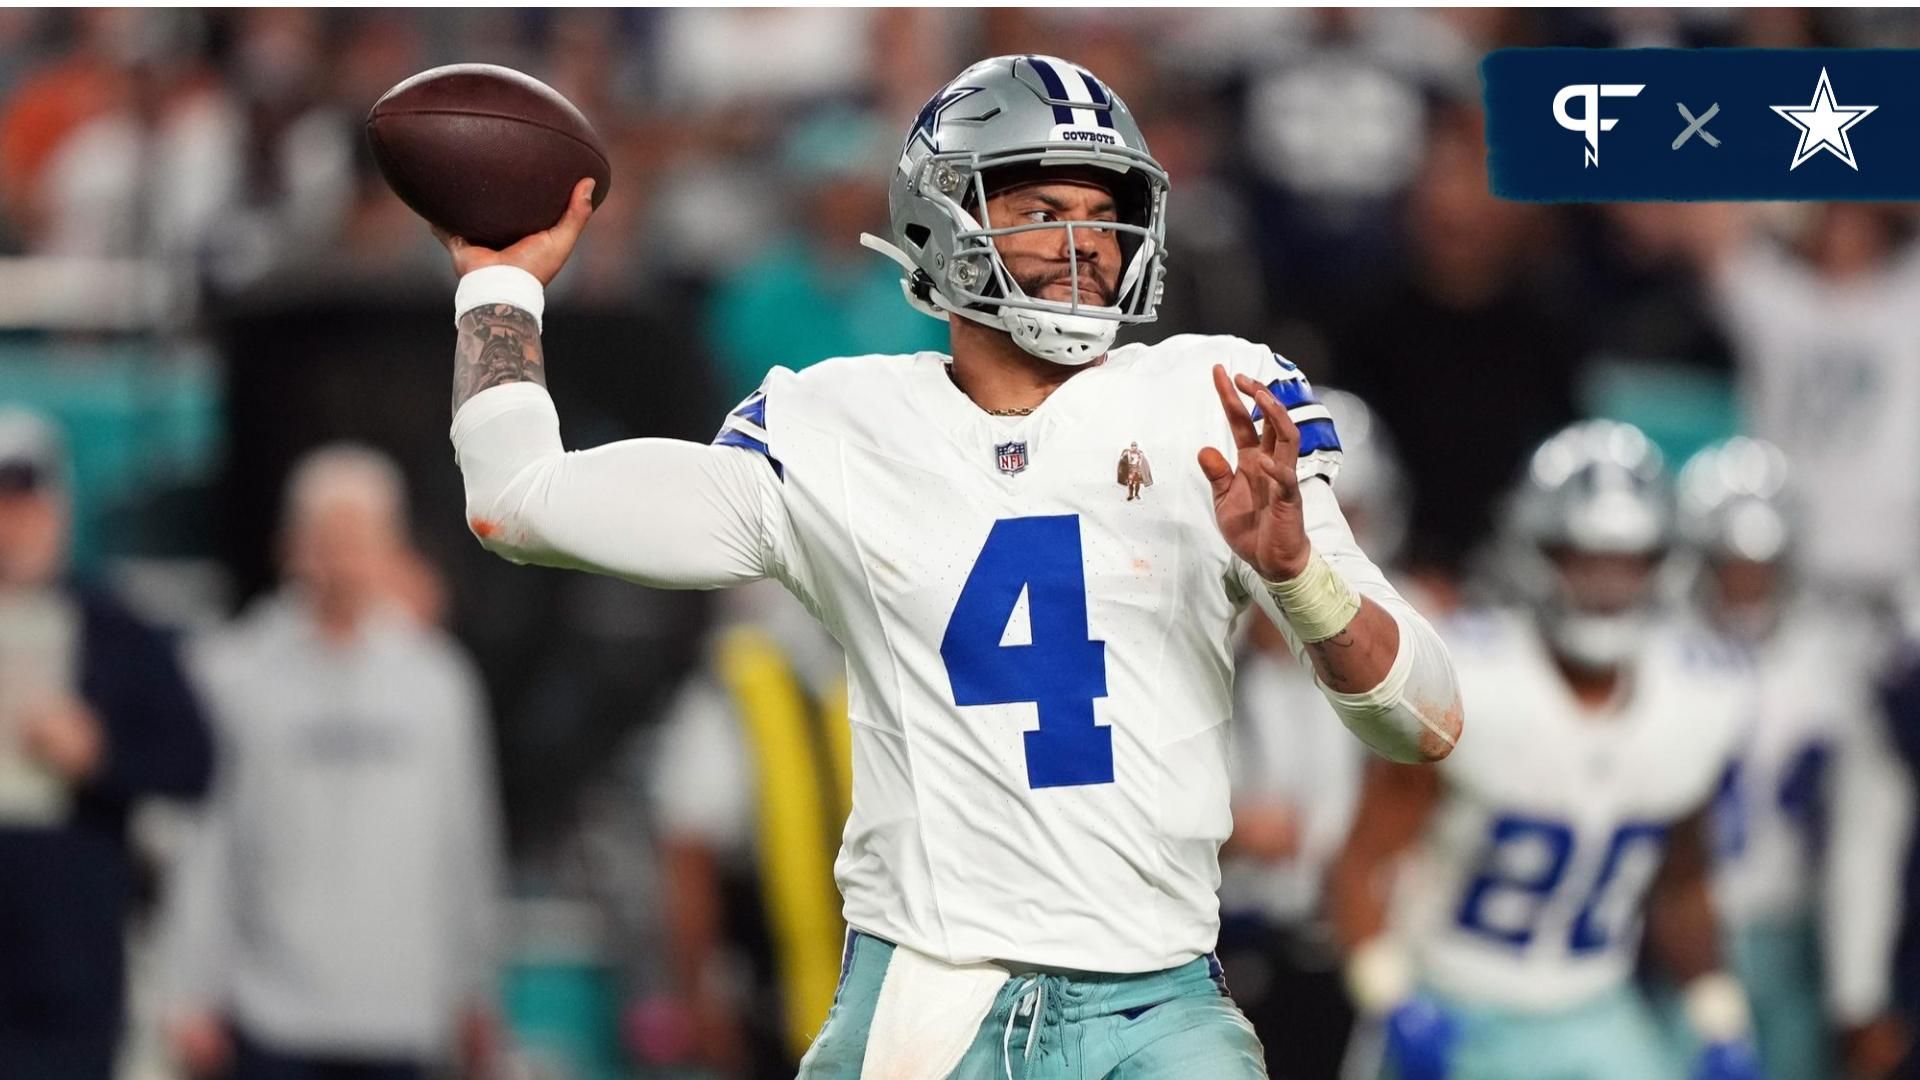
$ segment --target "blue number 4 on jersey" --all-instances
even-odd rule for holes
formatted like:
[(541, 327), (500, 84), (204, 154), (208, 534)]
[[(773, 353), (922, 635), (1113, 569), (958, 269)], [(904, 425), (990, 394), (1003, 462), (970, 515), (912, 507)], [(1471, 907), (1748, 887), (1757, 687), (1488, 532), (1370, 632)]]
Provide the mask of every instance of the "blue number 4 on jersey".
[[(956, 705), (967, 706), (1033, 702), (1038, 706), (1039, 728), (1024, 734), (1028, 781), (1033, 788), (1103, 784), (1115, 781), (1111, 729), (1095, 724), (1093, 700), (1107, 695), (1104, 641), (1090, 640), (1080, 524), (1077, 514), (1002, 519), (994, 525), (962, 589), (943, 637), (941, 650)], [(1024, 591), (1031, 629), (1030, 644), (1003, 644), (1003, 635)]]

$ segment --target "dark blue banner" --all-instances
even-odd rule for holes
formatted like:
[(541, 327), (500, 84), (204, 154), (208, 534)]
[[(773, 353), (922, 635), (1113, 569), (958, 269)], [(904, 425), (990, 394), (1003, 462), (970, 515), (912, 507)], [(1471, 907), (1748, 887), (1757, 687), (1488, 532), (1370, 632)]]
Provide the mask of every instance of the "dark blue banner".
[(1531, 201), (1686, 200), (1920, 200), (1920, 50), (1784, 49), (1551, 49), (1496, 50), (1482, 62), (1492, 190), (1503, 198)]

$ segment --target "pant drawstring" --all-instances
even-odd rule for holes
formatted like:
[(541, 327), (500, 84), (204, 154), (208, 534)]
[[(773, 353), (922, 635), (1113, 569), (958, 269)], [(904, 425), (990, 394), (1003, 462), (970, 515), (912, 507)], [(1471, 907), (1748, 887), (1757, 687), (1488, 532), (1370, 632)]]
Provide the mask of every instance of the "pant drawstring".
[(1011, 1042), (1015, 1026), (1020, 1017), (1029, 1017), (1029, 1031), (1023, 1053), (1023, 1074), (1030, 1062), (1045, 1015), (1046, 997), (1046, 977), (1042, 975), (1030, 975), (1025, 978), (1014, 1008), (1010, 1010), (1003, 1034), (1003, 1064), (1007, 1080), (1015, 1080), (1011, 1063)]

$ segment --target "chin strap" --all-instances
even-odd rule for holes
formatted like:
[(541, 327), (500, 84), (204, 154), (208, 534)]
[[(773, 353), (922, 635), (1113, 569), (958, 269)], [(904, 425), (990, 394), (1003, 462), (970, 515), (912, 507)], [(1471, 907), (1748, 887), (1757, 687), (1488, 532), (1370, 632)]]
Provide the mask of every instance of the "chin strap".
[(884, 256), (901, 266), (905, 272), (900, 284), (907, 301), (915, 310), (941, 321), (947, 321), (949, 317), (947, 310), (916, 295), (913, 286), (913, 276), (922, 272), (902, 250), (888, 241), (872, 234), (863, 232), (858, 239), (862, 246)]

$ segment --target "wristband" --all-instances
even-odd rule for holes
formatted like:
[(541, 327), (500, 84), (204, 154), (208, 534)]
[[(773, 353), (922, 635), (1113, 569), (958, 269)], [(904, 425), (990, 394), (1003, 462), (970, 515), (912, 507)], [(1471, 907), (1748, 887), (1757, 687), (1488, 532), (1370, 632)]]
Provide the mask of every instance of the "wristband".
[(1682, 989), (1682, 1008), (1689, 1025), (1704, 1040), (1710, 1043), (1728, 1042), (1747, 1037), (1751, 1027), (1750, 1007), (1742, 985), (1730, 974), (1718, 971), (1695, 977)]
[(537, 327), (543, 327), (544, 289), (539, 280), (526, 270), (505, 264), (496, 264), (471, 271), (460, 279), (455, 294), (456, 323), (469, 312), (479, 307), (494, 304), (505, 304), (524, 310), (533, 316)]
[(1311, 554), (1304, 569), (1294, 578), (1282, 582), (1264, 581), (1265, 587), (1304, 643), (1312, 644), (1332, 638), (1346, 628), (1360, 610), (1361, 600), (1348, 583), (1316, 552)]
[(1345, 981), (1350, 995), (1362, 1014), (1374, 1016), (1391, 1011), (1412, 996), (1415, 988), (1414, 974), (1411, 960), (1399, 945), (1385, 936), (1371, 938), (1357, 948), (1345, 966)]

